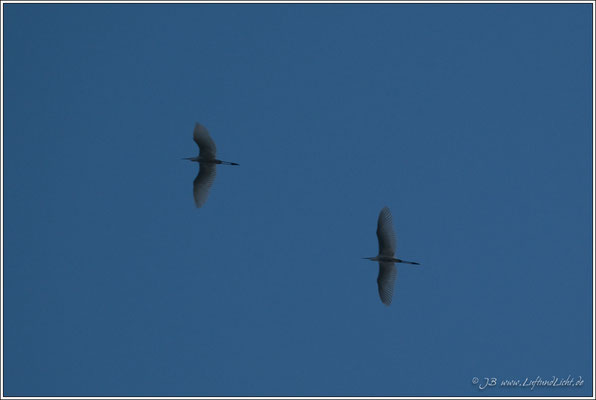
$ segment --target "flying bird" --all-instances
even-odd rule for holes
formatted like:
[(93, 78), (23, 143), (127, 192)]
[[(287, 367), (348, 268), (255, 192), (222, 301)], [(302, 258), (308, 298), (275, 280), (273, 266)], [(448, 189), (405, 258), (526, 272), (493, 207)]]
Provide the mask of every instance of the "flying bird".
[(206, 202), (209, 190), (215, 180), (217, 164), (232, 165), (240, 165), (233, 162), (224, 161), (216, 159), (216, 146), (207, 129), (199, 123), (196, 123), (193, 134), (193, 138), (199, 148), (199, 155), (195, 157), (182, 158), (184, 159), (199, 163), (199, 171), (193, 183), (193, 194), (196, 207), (199, 208)]
[(395, 263), (404, 263), (417, 265), (421, 265), (417, 262), (405, 261), (400, 259), (394, 258), (396, 247), (396, 238), (393, 226), (391, 213), (388, 207), (384, 207), (379, 214), (376, 232), (379, 244), (379, 254), (375, 257), (369, 257), (363, 258), (379, 262), (379, 274), (377, 280), (379, 294), (382, 302), (388, 306), (391, 304), (397, 273)]

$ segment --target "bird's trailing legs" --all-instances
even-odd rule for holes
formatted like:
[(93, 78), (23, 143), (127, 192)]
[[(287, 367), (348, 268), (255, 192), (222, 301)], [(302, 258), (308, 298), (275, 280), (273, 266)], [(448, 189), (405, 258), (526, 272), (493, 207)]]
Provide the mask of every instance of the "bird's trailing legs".
[(400, 260), (398, 260), (395, 262), (404, 263), (415, 265), (420, 265), (419, 263), (415, 262), (406, 261)]
[(237, 163), (224, 161), (218, 160), (216, 160), (217, 165), (218, 164), (229, 165), (240, 165)]

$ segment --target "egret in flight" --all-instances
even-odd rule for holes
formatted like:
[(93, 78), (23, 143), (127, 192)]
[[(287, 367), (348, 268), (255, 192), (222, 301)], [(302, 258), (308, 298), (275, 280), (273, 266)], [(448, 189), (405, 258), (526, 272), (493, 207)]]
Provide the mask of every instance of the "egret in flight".
[(379, 294), (382, 302), (388, 306), (391, 304), (397, 273), (395, 263), (404, 263), (417, 265), (421, 265), (417, 262), (405, 261), (400, 259), (394, 258), (396, 247), (396, 238), (393, 226), (391, 213), (388, 207), (384, 207), (381, 211), (378, 218), (377, 231), (376, 231), (379, 244), (379, 254), (375, 257), (369, 257), (363, 258), (379, 262), (379, 274), (377, 280)]
[(199, 155), (196, 157), (189, 157), (184, 159), (199, 163), (199, 172), (193, 183), (193, 190), (194, 200), (197, 208), (201, 207), (206, 202), (209, 190), (215, 179), (217, 164), (232, 165), (239, 165), (239, 164), (216, 159), (216, 146), (207, 129), (199, 123), (196, 123), (193, 134), (193, 138), (199, 148)]

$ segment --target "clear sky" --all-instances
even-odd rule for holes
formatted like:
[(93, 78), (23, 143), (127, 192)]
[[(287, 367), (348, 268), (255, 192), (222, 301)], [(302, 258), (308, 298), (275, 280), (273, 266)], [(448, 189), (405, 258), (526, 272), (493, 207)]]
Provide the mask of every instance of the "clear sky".
[[(418, 395), (585, 396), (592, 392), (592, 4), (380, 5), (66, 5), (4, 4), (4, 395), (139, 396), (327, 395), (394, 396)], [(421, 266), (400, 265), (392, 306), (383, 306), (376, 289), (377, 264), (360, 258), (377, 255), (376, 220), (383, 205), (391, 208), (398, 239), (397, 257), (420, 262)], [(195, 208), (191, 187), (198, 165), (181, 159), (198, 154), (191, 135), (196, 120), (208, 128), (218, 146), (218, 156), (241, 166), (220, 166), (205, 207)], [(480, 388), (484, 378), (523, 380), (583, 377), (584, 386), (549, 388)]]

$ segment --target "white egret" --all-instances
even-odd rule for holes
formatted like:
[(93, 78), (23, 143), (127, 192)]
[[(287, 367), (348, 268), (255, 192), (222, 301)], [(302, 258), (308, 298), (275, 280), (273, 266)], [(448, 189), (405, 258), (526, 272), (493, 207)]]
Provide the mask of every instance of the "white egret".
[(216, 159), (216, 146), (207, 129), (199, 123), (196, 123), (193, 134), (193, 138), (199, 148), (199, 153), (198, 157), (189, 157), (184, 159), (199, 163), (199, 172), (193, 183), (193, 194), (196, 207), (200, 207), (206, 202), (209, 190), (215, 179), (217, 164), (232, 165), (240, 165), (236, 163)]
[(391, 304), (397, 273), (395, 263), (404, 263), (417, 265), (421, 265), (417, 262), (405, 261), (400, 259), (394, 258), (396, 247), (396, 238), (393, 226), (391, 213), (388, 207), (384, 207), (381, 211), (378, 218), (377, 231), (376, 231), (379, 244), (379, 254), (375, 257), (369, 257), (363, 258), (379, 262), (379, 274), (377, 280), (379, 294), (382, 302), (388, 306)]

